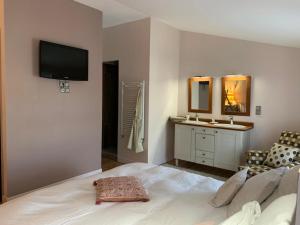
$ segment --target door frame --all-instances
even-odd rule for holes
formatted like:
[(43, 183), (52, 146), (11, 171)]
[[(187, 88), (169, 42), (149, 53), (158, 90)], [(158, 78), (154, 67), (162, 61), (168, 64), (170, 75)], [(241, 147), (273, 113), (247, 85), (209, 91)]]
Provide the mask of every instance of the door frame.
[[(119, 74), (120, 69), (120, 65), (119, 60), (107, 60), (102, 62), (102, 67), (105, 64), (116, 64), (118, 68), (117, 81), (118, 79), (117, 86), (116, 84), (118, 93), (117, 94), (118, 98), (118, 102), (117, 107), (118, 107), (117, 118), (117, 125), (118, 123), (117, 130), (117, 136), (116, 151), (115, 156), (109, 155), (109, 157), (113, 157), (114, 160), (117, 160), (118, 156), (119, 142), (119, 120), (120, 104), (119, 106), (120, 98), (120, 92), (119, 88), (120, 78), (120, 72)], [(102, 103), (103, 101), (103, 89), (102, 91)], [(103, 131), (103, 122), (102, 124), (102, 133)], [(103, 76), (102, 78), (102, 83), (103, 81)], [(102, 150), (102, 145), (101, 148)], [(103, 111), (103, 108), (102, 109)], [(102, 141), (103, 143), (103, 140)], [(103, 152), (102, 153), (103, 155)]]

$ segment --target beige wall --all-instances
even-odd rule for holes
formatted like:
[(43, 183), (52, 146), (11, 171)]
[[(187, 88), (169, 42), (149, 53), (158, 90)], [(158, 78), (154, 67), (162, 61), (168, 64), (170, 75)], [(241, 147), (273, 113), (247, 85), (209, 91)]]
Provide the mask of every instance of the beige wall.
[[(149, 18), (104, 29), (104, 61), (119, 60), (119, 77), (120, 81), (146, 81), (145, 98), (145, 141), (144, 145), (145, 151), (137, 154), (127, 149), (128, 140), (128, 136), (121, 138), (120, 121), (121, 116), (119, 111), (119, 118), (118, 159), (122, 162), (134, 162), (138, 161), (152, 163), (160, 164), (172, 159), (173, 151), (173, 130), (168, 123), (168, 119), (169, 115), (177, 113), (177, 109), (179, 61), (179, 43), (180, 35), (179, 31), (159, 21)], [(119, 93), (119, 106), (121, 110), (121, 93)]]
[[(102, 13), (69, 0), (5, 0), (6, 71), (5, 75), (6, 97), (7, 143), (8, 165), (8, 187), (10, 196), (49, 184), (67, 178), (100, 168), (101, 152), (101, 131), (102, 71), (101, 67), (102, 59), (101, 47), (102, 39)], [(60, 94), (58, 87), (58, 81), (39, 77), (38, 70), (38, 45), (40, 39), (56, 42), (82, 48), (89, 50), (89, 82), (70, 82), (71, 88), (71, 94)]]
[[(220, 37), (188, 32), (181, 32), (179, 96), (178, 105), (178, 114), (187, 114), (187, 79), (194, 75), (210, 75), (214, 77), (213, 100), (213, 114), (201, 114), (202, 117), (211, 118), (228, 118), (225, 116), (221, 116), (221, 85), (220, 76), (228, 74), (247, 74), (252, 75), (253, 80), (252, 93), (251, 117), (235, 117), (236, 120), (247, 121), (251, 121), (255, 123), (255, 128), (252, 132), (251, 137), (251, 146), (255, 148), (269, 148), (271, 144), (277, 140), (280, 134), (281, 130), (286, 129), (300, 131), (300, 107), (299, 102), (300, 90), (299, 86), (300, 82), (300, 49), (276, 46)], [(255, 105), (261, 105), (263, 116), (255, 116)]]
[(1, 162), (1, 197), (0, 201), (6, 201), (7, 195), (7, 172), (6, 167), (7, 169), (6, 152), (6, 130), (5, 132), (6, 122), (5, 117), (3, 116), (5, 113), (5, 106), (4, 108), (5, 98), (4, 94), (5, 90), (5, 86), (3, 85), (3, 81), (5, 80), (3, 75), (5, 71), (5, 63), (4, 52), (5, 48), (4, 33), (4, 1), (0, 0), (0, 33), (1, 31), (0, 38), (0, 58), (1, 56), (0, 63), (0, 74), (1, 79), (0, 83), (1, 87), (0, 93), (1, 113)]
[(151, 18), (150, 61), (149, 90), (149, 158), (148, 160), (150, 163), (161, 164), (173, 159), (173, 144), (174, 128), (168, 121), (169, 115), (176, 115), (177, 111), (178, 94), (179, 56), (180, 32), (176, 29), (157, 20)]
[(139, 81), (146, 80), (145, 95), (145, 141), (144, 143), (145, 151), (137, 154), (127, 149), (128, 139), (128, 135), (124, 138), (121, 137), (121, 129), (120, 125), (121, 111), (121, 90), (119, 94), (119, 119), (118, 142), (118, 160), (122, 162), (134, 162), (138, 161), (143, 162), (148, 162), (148, 122), (149, 88), (149, 61), (150, 49), (149, 45), (150, 41), (150, 18), (128, 23), (104, 29), (103, 48), (103, 53), (104, 61), (108, 61), (119, 60), (119, 81)]

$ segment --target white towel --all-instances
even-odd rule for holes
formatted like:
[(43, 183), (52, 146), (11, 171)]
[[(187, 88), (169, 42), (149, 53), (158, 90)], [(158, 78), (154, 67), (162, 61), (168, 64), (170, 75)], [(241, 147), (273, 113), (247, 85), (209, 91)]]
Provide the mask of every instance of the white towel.
[(228, 218), (227, 220), (220, 224), (221, 225), (251, 225), (255, 224), (255, 220), (261, 215), (261, 209), (259, 204), (257, 201), (253, 201), (245, 204), (240, 211)]
[(137, 100), (136, 105), (135, 117), (134, 117), (130, 136), (128, 145), (128, 149), (135, 151), (136, 153), (143, 152), (144, 150), (143, 144), (144, 140), (144, 100), (143, 91), (141, 87), (138, 92)]

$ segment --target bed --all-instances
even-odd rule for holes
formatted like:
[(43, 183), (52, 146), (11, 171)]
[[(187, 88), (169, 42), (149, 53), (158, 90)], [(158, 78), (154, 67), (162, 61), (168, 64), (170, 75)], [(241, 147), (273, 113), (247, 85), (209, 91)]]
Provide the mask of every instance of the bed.
[[(222, 181), (172, 168), (141, 163), (133, 163), (124, 165), (102, 173), (86, 177), (74, 178), (60, 184), (35, 191), (10, 201), (0, 207), (0, 224), (3, 225), (196, 225), (202, 222), (213, 222), (217, 224), (226, 219), (226, 207), (218, 208), (214, 208), (207, 203), (223, 183)], [(147, 202), (113, 203), (103, 203), (100, 205), (95, 205), (95, 189), (93, 185), (93, 181), (102, 177), (119, 176), (126, 176), (129, 175), (138, 176), (149, 193), (151, 201)]]

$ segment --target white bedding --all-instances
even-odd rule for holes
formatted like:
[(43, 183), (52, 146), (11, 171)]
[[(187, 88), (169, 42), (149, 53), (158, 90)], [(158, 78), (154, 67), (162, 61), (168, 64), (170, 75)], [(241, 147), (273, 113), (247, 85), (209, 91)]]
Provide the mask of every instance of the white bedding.
[[(0, 224), (3, 225), (196, 225), (202, 222), (206, 222), (211, 221), (217, 224), (226, 219), (226, 207), (216, 209), (210, 206), (208, 202), (223, 182), (210, 178), (194, 174), (171, 168), (140, 163), (134, 163), (125, 165), (93, 176), (82, 178), (75, 178), (58, 185), (40, 190), (12, 200), (5, 204), (0, 206)], [(130, 175), (138, 176), (142, 181), (150, 196), (151, 201), (144, 203), (140, 202), (130, 203), (103, 203), (100, 205), (95, 205), (95, 190), (92, 184), (93, 181), (101, 177), (118, 176), (123, 176)]]

